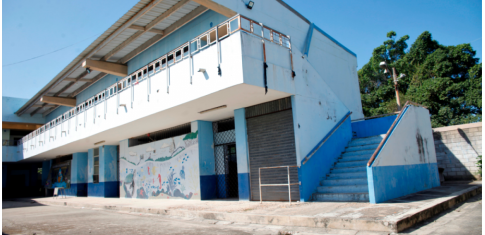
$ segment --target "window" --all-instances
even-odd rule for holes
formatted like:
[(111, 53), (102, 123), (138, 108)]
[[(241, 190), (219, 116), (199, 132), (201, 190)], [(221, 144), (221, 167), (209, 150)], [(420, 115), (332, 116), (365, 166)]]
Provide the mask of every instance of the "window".
[(94, 150), (93, 159), (93, 183), (99, 183), (99, 148), (95, 148)]

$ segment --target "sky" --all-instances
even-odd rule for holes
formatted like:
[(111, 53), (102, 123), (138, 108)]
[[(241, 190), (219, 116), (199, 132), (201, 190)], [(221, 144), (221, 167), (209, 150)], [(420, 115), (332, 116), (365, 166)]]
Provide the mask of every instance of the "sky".
[[(9, 96), (30, 99), (51, 80), (100, 35), (138, 2), (133, 0), (92, 0), (76, 1), (54, 0), (24, 0), (20, 1), (4, 0), (2, 4), (2, 96)], [(482, 2), (478, 0), (447, 1), (443, 0), (408, 0), (404, 1), (358, 0), (283, 0), (342, 44), (357, 54), (358, 68), (366, 64), (371, 56), (373, 49), (385, 42), (387, 32), (394, 30), (398, 37), (409, 35), (408, 46), (423, 32), (428, 30), (436, 41), (444, 45), (456, 45), (469, 42), (477, 53), (477, 57), (481, 59), (482, 55)], [(19, 63), (18, 62), (42, 55), (53, 52), (45, 56)]]

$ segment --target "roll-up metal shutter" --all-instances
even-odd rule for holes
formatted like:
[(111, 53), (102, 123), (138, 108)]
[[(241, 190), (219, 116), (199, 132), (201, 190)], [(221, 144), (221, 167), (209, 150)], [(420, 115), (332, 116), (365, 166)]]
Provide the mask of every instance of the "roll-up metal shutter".
[[(283, 99), (247, 108), (246, 111), (248, 139), (251, 189), (251, 200), (260, 200), (259, 183), (259, 167), (289, 166), (293, 166), (297, 165), (294, 135), (293, 120), (290, 98)], [(287, 168), (278, 168), (276, 169), (261, 169), (261, 184), (286, 184), (288, 180)], [(264, 201), (288, 201), (288, 186), (267, 186), (262, 188), (262, 196)], [(290, 169), (290, 183), (298, 183), (298, 170), (295, 166)], [(291, 188), (291, 193), (292, 201), (299, 200), (299, 186), (294, 184)]]

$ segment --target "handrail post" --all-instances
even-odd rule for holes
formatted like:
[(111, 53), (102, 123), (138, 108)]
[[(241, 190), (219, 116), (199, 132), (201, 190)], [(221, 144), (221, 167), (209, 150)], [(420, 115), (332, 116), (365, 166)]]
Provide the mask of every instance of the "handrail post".
[(261, 183), (261, 168), (259, 168), (259, 183), (260, 197), (260, 204), (262, 204), (262, 190), (261, 186), (262, 188)]
[(288, 183), (289, 197), (289, 204), (291, 204), (291, 192), (290, 177), (289, 170), (289, 166), (287, 166)]

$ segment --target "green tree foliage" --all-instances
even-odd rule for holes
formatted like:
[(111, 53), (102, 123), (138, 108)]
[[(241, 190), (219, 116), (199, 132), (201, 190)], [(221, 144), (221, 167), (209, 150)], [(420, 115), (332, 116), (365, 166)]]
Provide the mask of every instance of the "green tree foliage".
[(379, 66), (379, 62), (386, 61), (390, 68), (395, 67), (398, 73), (405, 73), (405, 77), (399, 80), (398, 87), (401, 105), (409, 100), (427, 106), (431, 115), (432, 126), (436, 127), (461, 124), (480, 121), (482, 116), (482, 64), (478, 63), (479, 59), (475, 57), (476, 53), (470, 44), (462, 44), (454, 46), (445, 46), (432, 39), (432, 35), (427, 31), (423, 32), (409, 48), (406, 42), (409, 38), (408, 34), (398, 39), (395, 32), (391, 31), (387, 35), (388, 39), (380, 46), (374, 49), (372, 56), (367, 64), (362, 67), (358, 72), (363, 109), (365, 116), (371, 116), (389, 113), (397, 111), (394, 83), (390, 73), (385, 73)]

